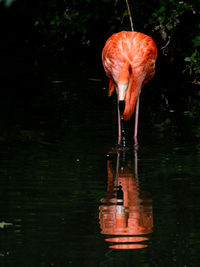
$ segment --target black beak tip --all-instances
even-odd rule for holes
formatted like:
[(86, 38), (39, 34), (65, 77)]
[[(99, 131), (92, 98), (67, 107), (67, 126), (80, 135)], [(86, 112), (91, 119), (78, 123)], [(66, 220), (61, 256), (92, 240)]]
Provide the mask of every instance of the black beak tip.
[(126, 101), (122, 100), (120, 102), (119, 100), (119, 105), (120, 115), (122, 116), (124, 112), (125, 106), (125, 102)]

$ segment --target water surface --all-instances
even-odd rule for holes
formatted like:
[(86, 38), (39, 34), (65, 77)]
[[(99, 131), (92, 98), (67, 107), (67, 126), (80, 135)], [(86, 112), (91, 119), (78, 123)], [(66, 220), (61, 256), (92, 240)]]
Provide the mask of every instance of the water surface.
[[(200, 150), (196, 124), (193, 117), (188, 116), (187, 110), (170, 110), (156, 97), (150, 96), (154, 89), (150, 86), (149, 91), (142, 94), (139, 136), (139, 149), (137, 155), (134, 153), (130, 133), (128, 145), (130, 150), (117, 153), (115, 146), (117, 139), (115, 101), (107, 98), (104, 81), (101, 75), (94, 71), (78, 70), (75, 75), (65, 69), (54, 71), (48, 67), (43, 76), (30, 77), (21, 83), (17, 97), (11, 89), (11, 94), (4, 94), (1, 107), (0, 192), (0, 266), (136, 266), (198, 266), (200, 245), (199, 240), (200, 227), (199, 216), (199, 202)], [(24, 94), (26, 87), (30, 87), (30, 95)], [(131, 131), (133, 123), (131, 122), (126, 126)], [(11, 88), (12, 82), (5, 87)]]

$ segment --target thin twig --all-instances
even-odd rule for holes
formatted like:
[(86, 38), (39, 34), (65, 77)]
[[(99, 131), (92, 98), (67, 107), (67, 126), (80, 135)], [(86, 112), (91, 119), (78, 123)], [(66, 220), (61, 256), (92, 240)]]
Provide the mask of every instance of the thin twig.
[(162, 50), (166, 49), (169, 44), (171, 40), (171, 39), (170, 35), (167, 42), (161, 49)]
[(131, 30), (134, 31), (133, 24), (132, 17), (129, 4), (128, 1), (129, 0), (126, 0), (126, 3), (129, 17), (131, 26)]

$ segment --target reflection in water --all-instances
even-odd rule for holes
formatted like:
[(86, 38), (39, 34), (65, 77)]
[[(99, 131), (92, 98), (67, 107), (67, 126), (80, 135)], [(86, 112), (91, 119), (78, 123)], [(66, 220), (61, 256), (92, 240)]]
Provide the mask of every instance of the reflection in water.
[(101, 200), (102, 205), (100, 205), (99, 210), (100, 210), (99, 214), (101, 234), (109, 235), (113, 236), (105, 239), (107, 241), (115, 244), (109, 246), (110, 248), (119, 249), (137, 249), (149, 246), (143, 241), (150, 240), (146, 235), (152, 233), (153, 229), (153, 220), (152, 201), (148, 196), (148, 194), (140, 190), (137, 166), (137, 155), (136, 151), (134, 156), (135, 160), (135, 174), (133, 175), (130, 162), (125, 160), (125, 152), (122, 152), (122, 156), (118, 151), (116, 162), (109, 158), (107, 162), (108, 183), (107, 188), (106, 197)]

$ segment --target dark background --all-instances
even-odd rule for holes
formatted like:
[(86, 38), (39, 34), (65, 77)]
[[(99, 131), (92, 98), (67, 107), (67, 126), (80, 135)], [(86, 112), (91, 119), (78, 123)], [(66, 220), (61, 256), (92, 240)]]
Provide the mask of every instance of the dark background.
[[(62, 63), (69, 64), (69, 59), (75, 63), (79, 63), (87, 60), (87, 64), (99, 59), (102, 48), (107, 38), (115, 32), (123, 30), (130, 30), (130, 24), (125, 1), (108, 0), (96, 1), (92, 0), (82, 1), (67, 1), (63, 0), (59, 1), (52, 0), (48, 1), (31, 1), (23, 0), (19, 1), (7, 0), (0, 0), (1, 49), (1, 53), (13, 56), (20, 52), (29, 57), (33, 64), (40, 64), (39, 57), (45, 54), (51, 63), (56, 57), (60, 65)], [(199, 27), (199, 1), (161, 1), (155, 0), (151, 1), (150, 5), (143, 1), (136, 1), (130, 1), (130, 6), (133, 18), (134, 29), (150, 35), (154, 38), (159, 50), (159, 58), (158, 71), (165, 76), (171, 75), (175, 78), (183, 79), (182, 73), (185, 74), (184, 78), (195, 83), (199, 83), (199, 48), (200, 44)]]
[[(108, 37), (115, 32), (123, 30), (130, 30), (130, 23), (125, 1), (109, 0), (96, 1), (92, 0), (69, 1), (63, 0), (58, 1), (54, 0), (44, 1), (21, 0), (16, 1), (0, 0), (0, 30), (1, 34), (0, 51), (0, 72), (1, 88), (0, 93), (2, 129), (18, 124), (19, 128), (36, 118), (36, 113), (60, 125), (68, 120), (69, 112), (65, 110), (68, 103), (69, 87), (60, 86), (52, 92), (52, 86), (45, 86), (47, 82), (68, 80), (67, 76), (72, 78), (76, 82), (76, 73), (81, 72), (85, 79), (93, 78), (101, 80), (101, 87), (107, 87), (108, 82), (103, 69), (101, 59), (101, 51)], [(186, 111), (187, 115), (196, 123), (196, 133), (200, 127), (198, 118), (199, 110), (200, 53), (199, 49), (200, 43), (199, 0), (193, 1), (162, 1), (154, 0), (149, 3), (145, 1), (129, 1), (135, 30), (145, 33), (153, 37), (158, 48), (158, 57), (155, 77), (151, 83), (153, 89), (148, 90), (146, 97), (157, 98), (163, 109)], [(78, 88), (77, 95), (83, 94), (81, 86)], [(42, 91), (37, 82), (44, 84)], [(0, 135), (5, 136), (4, 131)]]
[[(141, 191), (149, 193), (153, 204), (154, 231), (150, 237), (148, 249), (132, 251), (114, 251), (108, 249), (109, 244), (100, 233), (99, 220), (99, 210), (100, 200), (106, 196), (108, 175), (106, 166), (111, 159), (113, 166), (117, 166), (117, 125), (116, 98), (107, 96), (108, 81), (101, 62), (101, 51), (108, 37), (115, 32), (123, 30), (131, 30), (125, 0), (50, 0), (46, 1), (32, 0), (0, 0), (0, 201), (0, 266), (124, 266), (199, 266), (199, 235), (200, 223), (199, 218), (200, 134), (200, 92), (199, 88), (200, 42), (199, 1), (157, 1), (129, 0), (135, 30), (145, 33), (153, 37), (158, 48), (158, 57), (155, 77), (143, 89), (141, 95), (138, 140), (139, 144), (138, 157), (138, 175)], [(122, 154), (121, 158), (130, 170), (129, 177), (136, 168), (136, 155), (131, 149)], [(127, 125), (127, 134), (132, 135), (134, 117)], [(129, 147), (129, 142), (133, 141), (132, 136), (126, 140)]]

